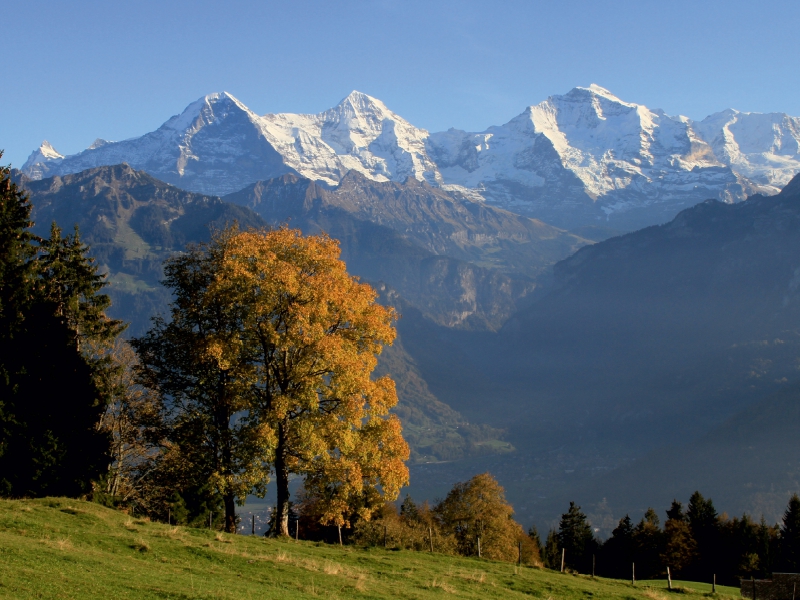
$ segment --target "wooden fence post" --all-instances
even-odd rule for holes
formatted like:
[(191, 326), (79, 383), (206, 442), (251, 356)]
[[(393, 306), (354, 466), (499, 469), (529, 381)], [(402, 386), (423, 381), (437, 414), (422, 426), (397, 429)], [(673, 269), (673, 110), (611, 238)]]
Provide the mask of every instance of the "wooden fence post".
[(672, 582), (671, 578), (670, 567), (667, 567), (667, 576), (668, 588), (671, 592), (672, 590)]
[(595, 578), (595, 574), (596, 558), (595, 554), (593, 554), (592, 561), (592, 576), (593, 580)]
[(717, 575), (713, 574), (712, 585), (712, 593), (716, 593), (716, 576)]
[(338, 525), (338, 534), (339, 538), (340, 546), (343, 546), (341, 530), (341, 525)]
[(564, 573), (565, 563), (565, 548), (562, 548), (561, 567), (560, 572)]
[(255, 535), (255, 517), (254, 513), (251, 515), (252, 519), (252, 535)]
[(635, 579), (635, 563), (632, 563), (632, 585), (635, 585), (636, 580)]
[(299, 516), (296, 521), (296, 541), (299, 541)]
[(432, 554), (434, 550), (433, 545), (432, 529), (433, 528), (429, 527), (429, 537), (430, 547), (430, 551)]
[(477, 538), (477, 544), (478, 558), (481, 558), (482, 555), (481, 550), (481, 538), (480, 534)]

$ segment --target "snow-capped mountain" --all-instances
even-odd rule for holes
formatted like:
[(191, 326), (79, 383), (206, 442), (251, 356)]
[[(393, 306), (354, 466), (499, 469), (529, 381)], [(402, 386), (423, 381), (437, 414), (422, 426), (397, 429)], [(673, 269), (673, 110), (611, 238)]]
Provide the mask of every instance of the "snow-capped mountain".
[(453, 129), (429, 136), (428, 149), (440, 167), (444, 181), (482, 190), (483, 195), (493, 203), (567, 227), (604, 219), (626, 229), (666, 221), (680, 210), (704, 199), (714, 198), (729, 202), (744, 199), (754, 188), (714, 154), (713, 149), (696, 131), (691, 120), (684, 117), (670, 117), (662, 111), (623, 101), (599, 86), (593, 85), (588, 88), (575, 88), (565, 95), (551, 97), (538, 105), (532, 106), (504, 125), (490, 128), (481, 133), (470, 133)]
[(365, 94), (354, 91), (333, 108), (317, 115), (277, 114), (266, 114), (260, 122), (264, 135), (283, 157), (285, 164), (306, 178), (337, 184), (349, 170), (355, 170), (377, 181), (402, 181), (410, 177), (435, 185), (441, 182), (436, 166), (427, 155), (425, 147), (428, 132), (415, 127), (391, 111), (380, 101)]
[(228, 93), (213, 94), (197, 100), (154, 132), (122, 142), (96, 141), (90, 148), (73, 156), (62, 156), (46, 142), (27, 161), (22, 170), (32, 179), (77, 172), (87, 168), (124, 162), (187, 190), (223, 195), (243, 188), (250, 183), (288, 173), (335, 185), (352, 169), (375, 181), (404, 181), (409, 177), (448, 189), (453, 187), (474, 197), (569, 229), (602, 222), (626, 230), (669, 220), (682, 209), (711, 197), (733, 203), (756, 191), (774, 193), (800, 170), (800, 119), (781, 114), (740, 113), (729, 109), (698, 122), (621, 100), (606, 89), (593, 85), (549, 98), (506, 123), (477, 133), (453, 129), (431, 134), (410, 124), (376, 99), (355, 91), (333, 108), (316, 115), (282, 114), (257, 115)]
[(693, 125), (697, 131), (709, 144), (718, 160), (731, 166), (734, 171), (761, 186), (771, 193), (778, 193), (800, 170), (800, 118), (792, 117), (782, 113), (745, 113), (730, 109), (709, 116)]
[(210, 94), (189, 105), (181, 114), (171, 118), (157, 130), (141, 137), (118, 142), (99, 140), (89, 148), (77, 154), (65, 157), (58, 153), (46, 142), (29, 157), (22, 169), (31, 179), (70, 174), (94, 167), (125, 162), (162, 180), (191, 191), (222, 195), (239, 190), (253, 182), (291, 173), (336, 185), (349, 170), (356, 170), (377, 181), (405, 180), (408, 176), (438, 184), (436, 166), (425, 154), (424, 142), (428, 132), (414, 127), (391, 111), (381, 101), (354, 91), (335, 107), (317, 115), (285, 114), (257, 115), (228, 93)]

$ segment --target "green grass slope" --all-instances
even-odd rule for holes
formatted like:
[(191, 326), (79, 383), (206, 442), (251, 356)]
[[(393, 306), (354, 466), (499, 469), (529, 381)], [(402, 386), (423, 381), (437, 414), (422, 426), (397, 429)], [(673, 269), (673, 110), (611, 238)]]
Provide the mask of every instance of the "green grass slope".
[[(660, 581), (652, 586), (563, 574), (540, 569), (517, 568), (512, 564), (415, 552), (330, 546), (310, 542), (280, 541), (151, 523), (90, 503), (66, 499), (0, 501), (0, 598), (116, 599), (129, 598), (221, 599), (310, 598), (381, 598), (418, 599), (451, 597), (484, 599), (509, 598), (576, 599), (580, 598), (663, 599), (667, 596)], [(714, 598), (738, 597), (738, 590), (726, 588)], [(687, 588), (683, 593), (698, 598), (712, 595)]]

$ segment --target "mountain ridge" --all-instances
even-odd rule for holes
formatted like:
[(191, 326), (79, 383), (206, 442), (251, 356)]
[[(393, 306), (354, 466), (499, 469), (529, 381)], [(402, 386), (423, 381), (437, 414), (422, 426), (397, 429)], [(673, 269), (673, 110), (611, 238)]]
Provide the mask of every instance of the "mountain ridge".
[(622, 100), (594, 83), (532, 105), (506, 123), (480, 132), (452, 130), (432, 134), (407, 122), (379, 100), (355, 90), (334, 107), (315, 115), (284, 113), (259, 116), (227, 92), (204, 96), (150, 134), (120, 142), (103, 142), (73, 156), (61, 156), (49, 144), (32, 153), (22, 170), (33, 179), (124, 161), (182, 188), (217, 195), (229, 194), (257, 181), (291, 173), (335, 186), (351, 169), (375, 181), (404, 181), (409, 177), (569, 229), (606, 222), (627, 230), (667, 221), (681, 210), (709, 197), (735, 203), (756, 192), (775, 193), (800, 169), (800, 119), (779, 113), (764, 115), (727, 110), (698, 122)]

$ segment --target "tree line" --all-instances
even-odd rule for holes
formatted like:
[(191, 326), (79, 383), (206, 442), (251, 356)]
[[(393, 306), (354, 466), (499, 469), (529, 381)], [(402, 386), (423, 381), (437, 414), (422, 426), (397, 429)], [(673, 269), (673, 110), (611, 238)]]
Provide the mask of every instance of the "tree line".
[(649, 508), (636, 525), (628, 515), (622, 518), (607, 540), (602, 541), (597, 538), (586, 516), (573, 501), (561, 517), (558, 529), (551, 529), (543, 543), (535, 527), (528, 532), (540, 550), (543, 562), (549, 568), (560, 569), (563, 559), (565, 568), (586, 574), (594, 572), (601, 576), (626, 579), (666, 578), (668, 567), (673, 578), (697, 581), (712, 581), (715, 575), (717, 582), (738, 586), (740, 578), (764, 578), (775, 572), (798, 572), (800, 568), (800, 499), (796, 493), (789, 500), (781, 524), (768, 525), (762, 517), (758, 522), (748, 515), (733, 518), (718, 513), (711, 499), (695, 491), (685, 506), (675, 499), (667, 511), (663, 528), (656, 510)]

